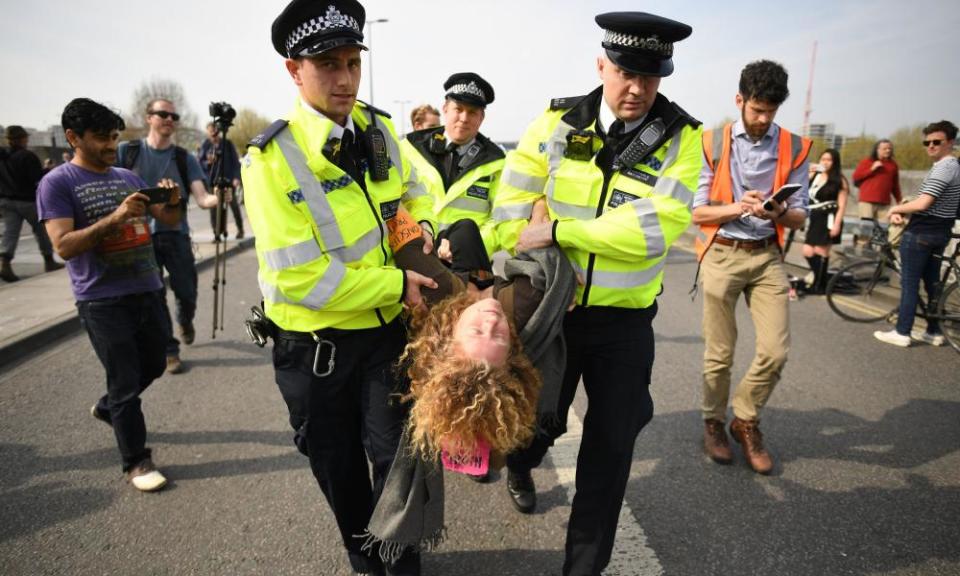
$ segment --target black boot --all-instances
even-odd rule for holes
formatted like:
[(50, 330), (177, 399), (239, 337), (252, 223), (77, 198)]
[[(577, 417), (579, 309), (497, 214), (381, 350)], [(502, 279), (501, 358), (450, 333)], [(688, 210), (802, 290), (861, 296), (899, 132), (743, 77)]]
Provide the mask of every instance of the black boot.
[(820, 257), (820, 267), (816, 275), (814, 285), (815, 293), (820, 294), (824, 294), (826, 291), (826, 287), (829, 280), (829, 257)]
[(43, 254), (44, 262), (44, 268), (45, 272), (49, 272), (54, 271), (61, 269), (66, 265), (56, 262), (52, 254)]
[(536, 490), (535, 485), (529, 470), (517, 472), (508, 469), (507, 487), (509, 495), (514, 506), (518, 511), (525, 514), (529, 514), (533, 512), (536, 506)]
[(6, 256), (0, 258), (0, 279), (1, 279), (7, 282), (15, 282), (21, 279), (13, 272), (11, 264), (11, 258)]

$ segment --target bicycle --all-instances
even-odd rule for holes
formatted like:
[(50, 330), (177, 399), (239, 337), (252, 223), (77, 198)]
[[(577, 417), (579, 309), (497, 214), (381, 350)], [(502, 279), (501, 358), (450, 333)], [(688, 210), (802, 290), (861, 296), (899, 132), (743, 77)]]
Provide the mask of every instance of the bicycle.
[[(876, 251), (876, 256), (870, 259), (855, 261), (840, 268), (829, 281), (826, 288), (826, 299), (831, 309), (845, 320), (857, 322), (895, 321), (899, 306), (900, 268), (899, 256), (887, 239), (885, 230), (875, 226), (869, 245)], [(932, 307), (925, 301), (922, 291), (919, 296), (917, 316), (929, 320), (939, 320), (946, 341), (960, 354), (960, 266), (957, 262), (960, 255), (960, 242), (954, 242), (952, 254), (939, 256), (942, 266), (939, 295)], [(952, 233), (951, 239), (960, 239), (960, 234)]]

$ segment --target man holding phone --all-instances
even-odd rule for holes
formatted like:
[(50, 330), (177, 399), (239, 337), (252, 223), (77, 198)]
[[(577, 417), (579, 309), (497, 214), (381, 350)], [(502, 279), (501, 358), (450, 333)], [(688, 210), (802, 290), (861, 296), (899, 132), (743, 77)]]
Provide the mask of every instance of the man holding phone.
[[(141, 178), (128, 170), (113, 167), (120, 131), (124, 129), (124, 120), (105, 106), (83, 97), (71, 101), (62, 112), (62, 123), (68, 143), (76, 150), (71, 162), (56, 167), (41, 180), (38, 190), (38, 212), (56, 251), (66, 262), (81, 321), (107, 374), (107, 393), (90, 409), (93, 417), (113, 427), (127, 480), (139, 491), (157, 491), (167, 483), (163, 475), (153, 467), (150, 449), (146, 447), (146, 429), (139, 396), (165, 369), (166, 331), (163, 326), (162, 285), (146, 215), (173, 227), (181, 218), (179, 189), (169, 178), (158, 182), (167, 192), (141, 193), (147, 187)], [(151, 195), (157, 196), (162, 202), (151, 203)]]
[[(735, 101), (741, 113), (741, 119), (720, 129), (703, 132), (704, 163), (693, 205), (693, 222), (701, 228), (696, 242), (704, 295), (703, 333), (705, 342), (702, 410), (704, 421), (704, 450), (713, 461), (723, 464), (732, 463), (732, 454), (725, 428), (732, 366), (737, 336), (735, 308), (742, 293), (745, 297), (756, 327), (756, 354), (732, 399), (734, 418), (729, 428), (751, 468), (762, 475), (772, 471), (772, 460), (764, 447), (759, 427), (759, 414), (780, 378), (789, 347), (788, 282), (781, 260), (786, 228), (800, 228), (807, 215), (807, 158), (811, 143), (773, 123), (777, 110), (789, 95), (787, 71), (778, 63), (762, 60), (748, 64), (742, 72)], [(774, 198), (774, 192), (791, 183), (800, 187), (781, 203)]]

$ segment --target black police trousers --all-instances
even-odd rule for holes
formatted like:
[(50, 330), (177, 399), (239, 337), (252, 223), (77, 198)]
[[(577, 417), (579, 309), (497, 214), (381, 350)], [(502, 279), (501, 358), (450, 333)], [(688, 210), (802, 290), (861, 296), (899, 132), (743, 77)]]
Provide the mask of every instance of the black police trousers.
[[(356, 537), (365, 531), (397, 450), (407, 411), (393, 395), (405, 384), (395, 369), (395, 364), (406, 343), (404, 327), (398, 319), (385, 327), (359, 330), (323, 330), (319, 335), (336, 345), (334, 369), (328, 376), (319, 377), (314, 374), (314, 363), (317, 346), (308, 334), (295, 335), (281, 332), (274, 341), (273, 356), (276, 382), (287, 405), (297, 447), (308, 456), (312, 471), (334, 515), (353, 570), (359, 573), (382, 572), (379, 557), (371, 558), (361, 551), (362, 539)], [(414, 566), (391, 574), (419, 574), (419, 559), (417, 555)], [(324, 347), (319, 373), (326, 371), (329, 348)], [(372, 483), (367, 460), (372, 464)]]
[(610, 560), (620, 512), (632, 462), (636, 437), (653, 416), (653, 403), (649, 392), (654, 354), (654, 337), (652, 323), (658, 308), (656, 303), (646, 309), (629, 309), (606, 307), (577, 307), (564, 318), (567, 359), (558, 409), (560, 422), (536, 436), (530, 446), (507, 457), (508, 469), (519, 472), (527, 471), (539, 465), (548, 448), (566, 431), (566, 416), (582, 377), (589, 404), (583, 421), (583, 434), (577, 461), (575, 492), (568, 526), (563, 576), (599, 576)]

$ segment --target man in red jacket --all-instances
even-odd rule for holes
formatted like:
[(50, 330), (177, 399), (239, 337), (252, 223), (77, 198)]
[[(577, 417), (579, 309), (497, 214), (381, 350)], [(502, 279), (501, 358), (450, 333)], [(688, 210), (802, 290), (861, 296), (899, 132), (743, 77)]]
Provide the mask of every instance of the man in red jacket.
[(860, 231), (855, 243), (867, 243), (876, 221), (886, 221), (892, 197), (898, 204), (902, 198), (899, 180), (899, 169), (893, 157), (893, 146), (889, 139), (877, 141), (870, 156), (860, 161), (853, 175), (854, 184), (859, 187), (858, 213), (860, 220)]

